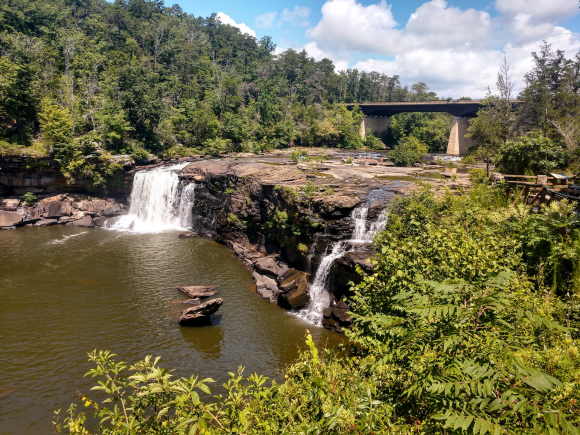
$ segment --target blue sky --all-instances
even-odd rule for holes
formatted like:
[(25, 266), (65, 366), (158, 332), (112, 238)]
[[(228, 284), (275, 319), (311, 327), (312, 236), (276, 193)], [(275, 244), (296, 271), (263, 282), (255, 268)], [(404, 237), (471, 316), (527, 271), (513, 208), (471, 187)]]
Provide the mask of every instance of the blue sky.
[(531, 67), (530, 53), (545, 39), (556, 48), (563, 49), (571, 58), (580, 48), (580, 19), (577, 0), (338, 0), (243, 1), (219, 0), (204, 3), (192, 0), (166, 0), (166, 5), (177, 3), (187, 12), (200, 16), (218, 13), (222, 22), (236, 26), (246, 33), (260, 37), (270, 35), (280, 50), (289, 48), (304, 49), (316, 59), (327, 57), (333, 60), (338, 69), (353, 68), (364, 70), (376, 70), (390, 75), (398, 74), (406, 85), (422, 80), (441, 95), (455, 97), (464, 96), (481, 97), (493, 86), (498, 67), (504, 56), (509, 59), (515, 84), (521, 87), (523, 74)]

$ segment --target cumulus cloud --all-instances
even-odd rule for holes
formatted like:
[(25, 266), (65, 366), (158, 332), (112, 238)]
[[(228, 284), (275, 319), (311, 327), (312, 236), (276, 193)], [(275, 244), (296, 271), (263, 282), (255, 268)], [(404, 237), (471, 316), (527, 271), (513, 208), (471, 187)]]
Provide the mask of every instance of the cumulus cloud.
[(391, 46), (396, 46), (400, 33), (395, 29), (396, 23), (390, 8), (384, 0), (377, 4), (365, 6), (353, 0), (329, 0), (322, 6), (322, 17), (319, 23), (308, 34), (323, 48), (332, 50), (372, 52), (388, 54)]
[(544, 19), (553, 19), (569, 17), (578, 13), (578, 4), (576, 0), (496, 0), (495, 5), (496, 9), (501, 12), (510, 15), (525, 14), (539, 20)]
[(573, 56), (580, 48), (580, 40), (577, 34), (556, 24), (556, 19), (576, 12), (573, 0), (496, 0), (496, 7), (502, 14), (493, 18), (488, 12), (471, 9), (462, 9), (449, 6), (446, 0), (429, 0), (420, 5), (403, 25), (396, 23), (388, 3), (384, 0), (366, 6), (355, 0), (327, 0), (322, 7), (322, 18), (308, 33), (312, 40), (305, 48), (315, 58), (327, 57), (341, 62), (342, 67), (348, 59), (365, 59), (348, 65), (367, 71), (380, 71), (390, 75), (398, 74), (404, 82), (422, 81), (427, 83), (442, 96), (458, 97), (463, 96), (482, 97), (495, 83), (498, 68), (505, 54), (512, 66), (513, 78), (521, 88), (523, 75), (532, 67), (531, 52), (538, 49), (543, 40), (552, 44), (555, 49), (564, 49), (569, 56)]
[(219, 21), (224, 24), (230, 25), (239, 29), (243, 33), (251, 36), (256, 37), (256, 32), (244, 23), (240, 23), (236, 22), (233, 18), (226, 14), (222, 12), (217, 12), (216, 16)]

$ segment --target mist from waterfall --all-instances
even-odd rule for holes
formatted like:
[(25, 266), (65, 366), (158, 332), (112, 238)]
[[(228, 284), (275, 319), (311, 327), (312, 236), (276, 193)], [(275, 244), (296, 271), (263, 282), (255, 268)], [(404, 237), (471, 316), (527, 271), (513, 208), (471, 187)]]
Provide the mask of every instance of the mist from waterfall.
[(174, 165), (157, 167), (153, 169), (140, 171), (135, 174), (130, 199), (130, 206), (129, 213), (119, 218), (110, 228), (117, 230), (122, 230), (143, 233), (153, 233), (171, 230), (186, 230), (191, 227), (192, 219), (192, 208), (195, 196), (195, 183), (181, 185), (178, 173), (187, 163)]
[(345, 255), (347, 252), (356, 251), (358, 247), (372, 243), (375, 235), (384, 229), (387, 223), (388, 215), (385, 209), (381, 212), (375, 220), (369, 222), (368, 217), (369, 206), (365, 204), (354, 209), (351, 217), (353, 220), (354, 226), (352, 234), (350, 239), (336, 242), (332, 245), (332, 249), (323, 256), (317, 269), (313, 280), (309, 288), (310, 302), (308, 306), (296, 313), (297, 316), (319, 327), (322, 323), (324, 309), (331, 305), (331, 296), (327, 289), (328, 279), (332, 267), (335, 261)]

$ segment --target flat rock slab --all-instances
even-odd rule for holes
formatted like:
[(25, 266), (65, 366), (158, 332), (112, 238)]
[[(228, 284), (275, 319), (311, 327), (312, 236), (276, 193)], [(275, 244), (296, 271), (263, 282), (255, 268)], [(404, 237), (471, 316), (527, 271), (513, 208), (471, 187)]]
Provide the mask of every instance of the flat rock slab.
[(18, 213), (14, 211), (0, 211), (0, 227), (11, 227), (18, 224), (22, 221), (22, 216)]
[(217, 292), (214, 287), (210, 286), (184, 286), (182, 287), (177, 287), (177, 291), (178, 290), (187, 296), (191, 299), (204, 298), (215, 296)]
[(216, 312), (220, 308), (223, 303), (223, 298), (216, 298), (207, 301), (201, 304), (192, 306), (185, 309), (182, 313), (179, 320), (179, 324), (183, 326), (198, 326), (210, 323), (210, 316)]

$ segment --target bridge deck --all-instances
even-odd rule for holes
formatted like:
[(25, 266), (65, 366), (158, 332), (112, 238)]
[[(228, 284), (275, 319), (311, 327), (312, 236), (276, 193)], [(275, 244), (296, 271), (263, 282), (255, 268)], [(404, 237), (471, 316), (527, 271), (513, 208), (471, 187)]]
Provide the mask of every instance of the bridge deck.
[(347, 107), (353, 107), (358, 106), (366, 116), (389, 116), (400, 113), (409, 112), (440, 112), (449, 113), (455, 116), (464, 117), (471, 117), (475, 116), (478, 110), (484, 105), (482, 100), (448, 101), (441, 101), (407, 102), (387, 102), (357, 103), (347, 104)]

